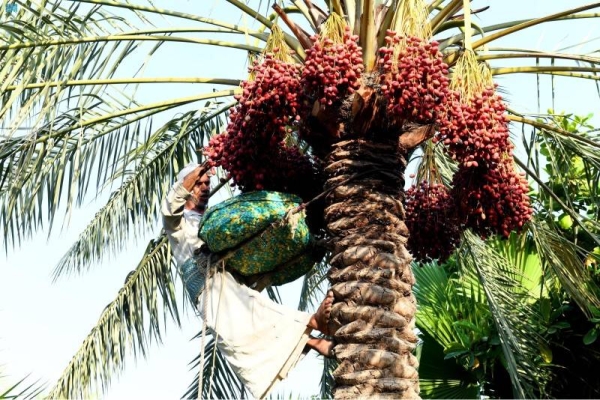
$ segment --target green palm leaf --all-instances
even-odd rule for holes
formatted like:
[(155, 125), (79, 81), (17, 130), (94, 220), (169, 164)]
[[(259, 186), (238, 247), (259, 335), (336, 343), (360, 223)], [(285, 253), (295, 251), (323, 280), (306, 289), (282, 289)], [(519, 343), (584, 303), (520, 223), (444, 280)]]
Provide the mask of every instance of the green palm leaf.
[[(204, 365), (200, 365), (201, 361), (201, 353), (190, 363), (192, 369), (198, 368), (199, 372), (195, 379), (189, 386), (182, 398), (192, 399), (203, 398), (230, 399), (236, 398), (240, 399), (248, 396), (246, 387), (241, 383), (220, 351), (215, 342), (214, 337), (210, 336), (207, 340), (204, 349)], [(200, 367), (202, 370), (202, 395), (199, 396)], [(199, 333), (196, 338), (201, 337), (202, 333)]]
[[(309, 312), (316, 309), (319, 306), (326, 294), (327, 289), (323, 287), (327, 284), (327, 272), (330, 267), (329, 263), (330, 255), (328, 254), (318, 263), (304, 276), (300, 296), (298, 310)], [(332, 398), (332, 394), (334, 382), (332, 373), (338, 365), (336, 359), (330, 358), (322, 357), (323, 363), (323, 367), (320, 379), (320, 390), (319, 397), (323, 399), (328, 399)]]
[(302, 286), (300, 294), (300, 298), (298, 306), (298, 310), (307, 311), (314, 309), (321, 303), (325, 294), (323, 290), (323, 283), (326, 282), (326, 275), (329, 268), (329, 256), (327, 255), (308, 272), (302, 279)]
[(530, 224), (530, 230), (538, 252), (545, 265), (557, 276), (562, 286), (569, 295), (574, 299), (583, 311), (589, 316), (594, 315), (594, 310), (600, 308), (600, 299), (597, 297), (600, 290), (588, 272), (584, 267), (583, 260), (586, 255), (582, 249), (542, 221), (533, 220)]
[[(159, 238), (150, 242), (142, 259), (137, 268), (128, 275), (124, 285), (115, 298), (101, 313), (98, 323), (91, 331), (49, 394), (49, 398), (80, 398), (106, 389), (113, 374), (123, 369), (125, 361), (132, 351), (134, 356), (145, 355), (148, 345), (153, 341), (161, 342), (161, 328), (168, 313), (179, 325), (179, 316), (176, 302), (170, 249), (166, 235)], [(159, 315), (162, 307), (163, 316)]]
[(520, 235), (514, 233), (507, 239), (492, 238), (485, 243), (495, 250), (506, 262), (510, 266), (514, 267), (512, 277), (518, 282), (520, 286), (528, 295), (530, 302), (537, 300), (541, 297), (547, 298), (547, 291), (548, 289), (544, 283), (544, 272), (541, 260), (534, 243), (530, 236), (524, 234)]
[[(438, 343), (446, 349), (454, 343), (461, 343), (461, 338), (457, 335), (453, 325), (459, 316), (466, 318), (472, 323), (478, 324), (478, 322), (485, 321), (485, 315), (479, 312), (475, 302), (465, 301), (457, 289), (458, 282), (454, 279), (451, 280), (446, 271), (435, 264), (431, 264), (413, 268), (417, 283), (413, 289), (419, 305), (417, 316), (417, 326), (422, 330), (428, 333)], [(480, 294), (479, 289), (475, 292)]]
[(469, 345), (455, 328), (455, 322), (460, 319), (481, 328), (485, 329), (489, 313), (483, 303), (483, 297), (479, 289), (473, 291), (474, 297), (466, 300), (458, 289), (460, 283), (455, 279), (451, 279), (445, 270), (436, 264), (424, 264), (413, 268), (417, 283), (413, 289), (419, 305), (417, 316), (417, 325), (421, 331), (421, 342), (416, 352), (419, 358), (419, 384), (424, 398), (475, 398), (479, 389), (475, 376), (466, 370), (453, 358), (446, 358), (446, 349)]
[(36, 382), (30, 384), (26, 383), (27, 377), (22, 379), (8, 387), (5, 386), (7, 385), (3, 382), (7, 376), (0, 375), (0, 400), (4, 400), (21, 399), (28, 400), (37, 398), (44, 391), (44, 387), (37, 382)]
[(202, 147), (208, 138), (220, 129), (223, 122), (222, 118), (230, 105), (210, 107), (202, 113), (190, 112), (172, 120), (145, 139), (143, 145), (133, 149), (121, 159), (122, 167), (116, 167), (109, 181), (114, 182), (122, 179), (123, 183), (100, 210), (60, 261), (55, 271), (55, 278), (64, 272), (79, 271), (96, 261), (109, 251), (117, 252), (131, 233), (142, 234), (153, 228), (157, 223), (161, 199), (151, 194), (158, 193), (166, 193), (175, 173), (184, 166), (186, 162), (197, 157), (197, 149)]
[[(416, 278), (415, 293), (419, 306), (417, 325), (423, 332), (420, 374), (423, 392), (432, 398), (446, 398), (477, 397), (478, 390), (483, 390), (484, 378), (469, 370), (479, 364), (479, 346), (487, 347), (494, 336), (498, 336), (503, 352), (504, 364), (512, 379), (516, 397), (532, 396), (543, 388), (550, 371), (541, 366), (537, 349), (541, 339), (536, 330), (541, 327), (541, 318), (533, 305), (545, 291), (541, 290), (542, 266), (533, 246), (525, 237), (513, 236), (509, 242), (494, 240), (486, 243), (467, 232), (457, 259), (459, 275), (449, 275), (445, 269), (434, 264), (421, 266), (414, 269)], [(464, 361), (460, 365), (454, 362), (462, 357)]]
[(321, 375), (320, 382), (320, 389), (319, 398), (324, 399), (332, 399), (334, 395), (332, 395), (335, 384), (334, 380), (333, 375), (334, 370), (338, 367), (338, 362), (333, 358), (329, 358), (323, 357), (323, 371)]
[(508, 371), (513, 385), (513, 392), (516, 398), (534, 397), (534, 389), (543, 390), (544, 383), (548, 377), (548, 372), (539, 366), (536, 360), (538, 343), (542, 340), (534, 328), (541, 325), (542, 318), (537, 310), (533, 308), (528, 298), (529, 292), (521, 283), (522, 279), (519, 272), (515, 273), (514, 267), (496, 251), (467, 230), (464, 235), (463, 250), (459, 252), (458, 265), (465, 271), (476, 274), (484, 293), (499, 335)]
[[(421, 343), (418, 348), (417, 352), (419, 359), (419, 384), (422, 398), (437, 399), (445, 399), (449, 398), (462, 399), (477, 399), (480, 390), (479, 385), (474, 374), (467, 371), (457, 363), (455, 359), (446, 359), (444, 349), (427, 331), (423, 331), (420, 335)], [(442, 315), (441, 318), (446, 317)]]
[[(586, 241), (593, 247), (600, 243), (596, 204), (600, 204), (600, 159), (597, 152), (600, 147), (600, 136), (590, 126), (578, 121), (587, 121), (576, 116), (558, 115), (549, 114), (532, 120), (516, 115), (514, 120), (532, 126), (532, 132), (523, 132), (523, 147), (527, 155), (527, 160), (516, 159), (517, 163), (533, 180), (537, 193), (534, 197), (538, 211), (536, 217), (529, 226), (530, 233), (542, 263), (558, 278), (562, 286), (588, 316), (600, 305), (597, 295), (599, 288), (583, 265), (587, 251), (582, 247)], [(559, 230), (554, 221), (561, 213), (568, 216), (580, 234), (575, 236), (569, 236)], [(575, 169), (575, 160), (581, 160), (580, 165)]]
[[(0, 109), (0, 127), (3, 131), (0, 137), (0, 197), (3, 201), (0, 216), (3, 233), (15, 244), (41, 227), (46, 219), (51, 227), (58, 209), (66, 209), (67, 215), (74, 204), (81, 204), (90, 186), (101, 188), (120, 181), (114, 165), (125, 164), (130, 172), (136, 168), (122, 161), (130, 150), (139, 146), (141, 137), (150, 135), (151, 118), (160, 113), (182, 107), (189, 107), (200, 101), (234, 94), (236, 90), (227, 90), (142, 104), (123, 91), (126, 84), (135, 89), (163, 82), (196, 83), (238, 86), (239, 80), (210, 78), (166, 77), (135, 77), (158, 53), (159, 47), (180, 43), (227, 46), (253, 52), (261, 49), (241, 43), (197, 38), (196, 33), (226, 33), (249, 34), (263, 40), (267, 35), (232, 24), (151, 7), (137, 7), (126, 3), (98, 2), (87, 10), (80, 9), (81, 3), (64, 6), (58, 1), (51, 3), (44, 2), (26, 7), (4, 31), (5, 43), (0, 43), (0, 51), (3, 62), (0, 73), (3, 99)], [(155, 15), (184, 18), (195, 23), (209, 24), (218, 28), (194, 27), (187, 28), (138, 29), (123, 16), (129, 11), (147, 23)], [(132, 77), (114, 78), (132, 58), (143, 56), (146, 42), (155, 44), (148, 49), (144, 63)], [(53, 7), (49, 18), (40, 18), (43, 7)], [(118, 18), (111, 11), (116, 5), (124, 11)], [(19, 133), (26, 120), (30, 134)], [(106, 160), (97, 155), (104, 151), (112, 157)]]
[[(0, 197), (3, 201), (0, 207), (0, 230), (16, 244), (20, 241), (22, 232), (29, 234), (42, 226), (44, 218), (48, 220), (50, 229), (57, 212), (62, 207), (66, 207), (67, 214), (75, 202), (79, 205), (86, 196), (91, 183), (95, 183), (98, 189), (121, 182), (122, 176), (118, 174), (119, 167), (132, 170), (138, 167), (139, 157), (131, 159), (130, 152), (148, 150), (139, 144), (142, 137), (152, 138), (150, 123), (143, 134), (140, 121), (162, 111), (208, 98), (232, 95), (234, 91), (224, 91), (182, 99), (169, 103), (161, 103), (160, 107), (145, 111), (145, 107), (137, 108), (135, 117), (129, 118), (116, 115), (91, 118), (83, 122), (66, 116), (45, 127), (46, 134), (37, 133), (30, 137), (0, 140), (1, 167), (0, 172)], [(92, 132), (82, 130), (93, 125)], [(60, 130), (55, 130), (58, 124), (62, 125)], [(87, 110), (93, 115), (94, 110)], [(157, 134), (164, 134), (164, 129)]]

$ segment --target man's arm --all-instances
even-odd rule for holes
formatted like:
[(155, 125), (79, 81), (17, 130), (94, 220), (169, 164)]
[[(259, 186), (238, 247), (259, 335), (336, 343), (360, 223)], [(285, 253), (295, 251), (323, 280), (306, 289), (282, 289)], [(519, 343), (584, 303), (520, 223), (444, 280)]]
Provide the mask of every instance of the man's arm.
[(192, 191), (196, 182), (209, 170), (208, 165), (204, 164), (198, 166), (181, 180), (176, 182), (163, 200), (161, 210), (163, 218), (163, 225), (167, 233), (173, 233), (182, 229), (183, 212), (187, 201), (192, 197)]
[(175, 232), (181, 229), (184, 207), (191, 194), (185, 187), (182, 182), (176, 182), (163, 200), (161, 208), (164, 229), (169, 233)]

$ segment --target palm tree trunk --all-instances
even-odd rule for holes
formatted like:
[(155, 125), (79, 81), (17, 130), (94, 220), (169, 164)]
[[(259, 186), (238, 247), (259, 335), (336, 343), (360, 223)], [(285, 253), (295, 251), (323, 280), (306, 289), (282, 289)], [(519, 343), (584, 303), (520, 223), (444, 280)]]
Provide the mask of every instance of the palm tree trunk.
[(333, 255), (329, 277), (335, 297), (331, 322), (337, 344), (334, 354), (340, 366), (334, 371), (336, 386), (334, 393), (335, 399), (360, 398), (418, 398), (419, 388), (416, 356), (412, 354), (418, 340), (414, 332), (416, 304), (412, 289), (414, 278), (410, 265), (411, 257), (405, 248), (408, 236), (402, 200), (407, 154), (399, 147), (397, 136), (386, 141), (367, 139), (351, 139), (336, 143), (326, 158), (327, 189), (331, 189), (325, 212), (327, 228), (332, 236)]

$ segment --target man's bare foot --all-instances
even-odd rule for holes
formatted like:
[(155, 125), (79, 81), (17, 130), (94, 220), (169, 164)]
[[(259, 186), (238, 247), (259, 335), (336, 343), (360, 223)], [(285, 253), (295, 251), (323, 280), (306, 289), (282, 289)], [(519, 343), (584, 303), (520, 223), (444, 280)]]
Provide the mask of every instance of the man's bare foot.
[(332, 291), (328, 291), (326, 297), (320, 305), (316, 313), (312, 315), (310, 320), (307, 326), (311, 328), (319, 331), (326, 335), (330, 335), (329, 328), (329, 320), (331, 312), (334, 296)]
[(335, 346), (335, 344), (332, 340), (321, 338), (310, 337), (307, 343), (307, 347), (313, 349), (322, 355), (329, 358), (333, 357), (333, 353), (332, 351)]

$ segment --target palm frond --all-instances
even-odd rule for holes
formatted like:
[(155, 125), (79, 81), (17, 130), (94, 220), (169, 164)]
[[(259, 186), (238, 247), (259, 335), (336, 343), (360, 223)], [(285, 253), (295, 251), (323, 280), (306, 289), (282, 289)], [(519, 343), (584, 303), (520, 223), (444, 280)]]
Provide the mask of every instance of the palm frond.
[(599, 288), (590, 275), (589, 271), (585, 268), (583, 260), (587, 254), (578, 246), (542, 221), (534, 219), (529, 225), (529, 231), (532, 236), (539, 254), (545, 265), (549, 267), (558, 278), (564, 289), (575, 301), (587, 316), (591, 317), (594, 313), (594, 309), (600, 308)]
[[(298, 309), (305, 312), (315, 310), (321, 302), (327, 289), (323, 284), (328, 284), (327, 277), (327, 273), (330, 267), (329, 263), (330, 255), (326, 254), (324, 258), (318, 263), (304, 276), (299, 301)], [(323, 363), (323, 367), (320, 379), (320, 389), (319, 398), (331, 400), (334, 386), (333, 372), (337, 366), (337, 361), (332, 358), (322, 357)]]
[[(413, 268), (416, 281), (414, 292), (419, 306), (417, 314), (417, 326), (422, 330), (428, 333), (438, 343), (446, 349), (457, 343), (461, 343), (461, 338), (454, 329), (454, 322), (459, 318), (463, 319), (467, 318), (469, 322), (478, 325), (485, 325), (485, 308), (478, 309), (475, 301), (465, 301), (457, 290), (457, 280), (451, 280), (446, 271), (435, 264), (424, 264)], [(479, 289), (474, 292), (479, 293)]]
[[(140, 107), (118, 114), (95, 116), (96, 111), (88, 110), (89, 119), (83, 121), (66, 115), (46, 126), (42, 132), (36, 132), (26, 137), (0, 140), (0, 197), (3, 201), (0, 208), (0, 230), (14, 243), (19, 243), (22, 235), (30, 234), (43, 225), (45, 219), (48, 225), (51, 229), (58, 210), (63, 206), (67, 214), (74, 204), (80, 205), (88, 192), (90, 183), (95, 183), (98, 192), (109, 184), (117, 183), (123, 177), (116, 175), (118, 166), (125, 166), (132, 170), (139, 166), (128, 162), (139, 162), (139, 158), (131, 160), (128, 154), (139, 147), (138, 152), (148, 150), (139, 142), (142, 137), (152, 138), (151, 117), (159, 112), (203, 100), (233, 95), (236, 91), (221, 91), (176, 100), (170, 103), (158, 103), (152, 106)], [(126, 116), (133, 113), (133, 117)]]
[(453, 14), (457, 12), (462, 6), (463, 4), (462, 0), (450, 0), (446, 5), (442, 6), (439, 10), (433, 17), (430, 23), (432, 32), (438, 32), (439, 28), (447, 21), (451, 18)]
[[(183, 83), (181, 84), (197, 83), (214, 84), (219, 85), (238, 86), (241, 80), (221, 78), (184, 77), (147, 77), (145, 78), (122, 78), (86, 80), (72, 80), (48, 82), (30, 84), (22, 86), (25, 89), (39, 89), (45, 87), (59, 87), (57, 86), (71, 87), (82, 86), (91, 87), (99, 85), (136, 85), (144, 83)], [(10, 92), (18, 89), (18, 86), (13, 85), (6, 88), (5, 92)]]
[(269, 299), (276, 303), (281, 304), (282, 302), (281, 297), (279, 293), (279, 289), (276, 287), (272, 286), (268, 286), (266, 289), (267, 297), (268, 295)]
[(478, 60), (483, 61), (502, 59), (525, 59), (529, 58), (538, 59), (567, 60), (577, 62), (584, 62), (594, 64), (600, 64), (600, 58), (590, 55), (574, 54), (550, 52), (545, 52), (537, 50), (525, 49), (501, 48), (487, 48), (490, 53), (477, 55)]
[(471, 372), (466, 370), (452, 358), (447, 358), (444, 352), (444, 348), (430, 335), (425, 331), (420, 332), (420, 343), (417, 349), (417, 354), (419, 361), (419, 379), (420, 393), (423, 398), (436, 399), (446, 399), (450, 398), (463, 399), (477, 399), (480, 391), (480, 386), (475, 375)]
[[(460, 326), (470, 326), (483, 337), (489, 337), (491, 333), (485, 321), (495, 324), (505, 347), (504, 352), (512, 352), (507, 358), (508, 368), (513, 368), (513, 376), (529, 386), (528, 380), (536, 376), (543, 380), (548, 372), (540, 369), (535, 360), (539, 337), (532, 328), (539, 319), (531, 305), (542, 293), (539, 289), (542, 271), (539, 259), (529, 244), (521, 242), (522, 238), (512, 238), (510, 243), (491, 242), (501, 253), (496, 252), (482, 242), (474, 243), (472, 235), (464, 246), (464, 252), (459, 252), (458, 262), (461, 269), (460, 280), (450, 279), (445, 270), (435, 265), (425, 265), (415, 269), (416, 280), (415, 293), (420, 307), (417, 316), (417, 324), (428, 338), (441, 345), (451, 354), (468, 354), (470, 341), (460, 335), (456, 321), (461, 321)], [(475, 378), (463, 376), (462, 380), (445, 376), (426, 375), (429, 367), (425, 366), (424, 371), (420, 373), (431, 391), (449, 385), (458, 390), (466, 390), (470, 387), (463, 381)], [(450, 392), (443, 394), (433, 392), (427, 396), (455, 397)], [(433, 363), (436, 368), (443, 368), (443, 358)], [(529, 321), (530, 327), (524, 327), (522, 321)], [(432, 344), (425, 343), (423, 349)]]
[[(230, 79), (171, 77), (136, 77), (162, 45), (181, 43), (217, 45), (256, 51), (261, 49), (240, 43), (181, 35), (188, 32), (192, 36), (198, 32), (221, 34), (229, 33), (252, 35), (263, 41), (265, 34), (211, 19), (159, 9), (153, 6), (145, 7), (124, 3), (92, 1), (87, 9), (79, 2), (65, 7), (59, 1), (35, 3), (24, 7), (18, 18), (13, 19), (0, 30), (2, 64), (0, 68), (2, 106), (0, 110), (0, 196), (3, 200), (1, 214), (3, 235), (15, 244), (39, 228), (46, 219), (51, 227), (58, 207), (62, 205), (69, 212), (74, 197), (80, 205), (90, 182), (98, 187), (107, 186), (108, 167), (133, 147), (138, 146), (141, 132), (148, 129), (150, 119), (157, 114), (210, 98), (232, 95), (236, 91), (227, 91), (141, 104), (121, 90), (126, 84), (137, 88), (161, 82), (191, 82), (238, 86), (239, 81)], [(156, 16), (182, 18), (212, 27), (138, 29), (125, 16), (129, 11), (146, 23)], [(143, 55), (143, 41), (156, 43), (147, 53), (145, 62), (131, 78), (115, 78), (132, 57)], [(106, 162), (96, 155), (101, 151), (107, 151), (114, 162)], [(30, 134), (20, 134), (25, 122)], [(118, 16), (111, 12), (116, 9), (123, 11)]]
[(582, 78), (596, 80), (600, 80), (600, 78), (597, 74), (600, 70), (600, 68), (592, 67), (562, 66), (524, 66), (522, 67), (514, 67), (494, 68), (490, 69), (493, 75), (513, 74), (520, 73), (543, 74), (552, 75), (556, 77), (560, 76), (567, 77)]
[(600, 3), (596, 2), (583, 6), (573, 8), (543, 17), (530, 20), (515, 25), (501, 30), (500, 31), (485, 37), (473, 43), (473, 48), (478, 48), (483, 46), (488, 43), (516, 32), (521, 31), (542, 23), (559, 20), (561, 18), (571, 16), (581, 12), (600, 7)]
[(37, 382), (31, 383), (26, 382), (29, 377), (26, 377), (9, 386), (3, 382), (7, 376), (0, 375), (0, 400), (10, 400), (15, 399), (32, 400), (39, 397), (39, 395), (43, 392), (45, 388)]
[(298, 310), (305, 311), (316, 309), (317, 305), (321, 303), (324, 292), (322, 287), (322, 283), (326, 282), (326, 275), (330, 265), (328, 263), (329, 257), (325, 255), (325, 258), (315, 265), (304, 277), (300, 294), (300, 298), (298, 306)]
[[(246, 387), (241, 383), (220, 351), (215, 341), (213, 335), (207, 338), (204, 350), (205, 357), (204, 361), (204, 365), (200, 366), (201, 360), (201, 353), (191, 361), (191, 369), (199, 368), (199, 371), (195, 379), (189, 386), (182, 398), (193, 399), (203, 398), (234, 399), (242, 399), (248, 396)], [(202, 395), (199, 396), (200, 367), (202, 370)], [(199, 333), (196, 338), (201, 337), (202, 333)]]
[[(539, 130), (540, 131), (535, 133), (543, 136), (547, 134), (554, 140), (558, 140), (562, 137), (568, 138), (576, 143), (571, 143), (572, 146), (576, 146), (577, 143), (584, 144), (593, 148), (600, 149), (600, 141), (589, 138), (586, 132), (580, 133), (567, 131), (559, 127), (554, 124), (542, 122), (540, 118), (533, 120), (525, 117), (524, 115), (516, 113), (514, 110), (510, 110), (511, 114), (508, 116), (511, 121), (518, 122), (524, 125), (528, 125)], [(578, 152), (585, 152), (586, 148), (587, 147), (577, 146)], [(597, 154), (590, 154), (597, 158)]]
[(477, 385), (471, 384), (470, 385), (461, 380), (455, 379), (448, 379), (435, 378), (431, 379), (419, 379), (419, 385), (423, 398), (434, 399), (479, 399), (478, 394), (479, 390)]
[(512, 277), (519, 283), (520, 287), (528, 293), (528, 302), (538, 301), (540, 297), (547, 297), (547, 288), (544, 284), (544, 273), (541, 259), (536, 249), (535, 244), (529, 235), (512, 233), (508, 239), (492, 238), (487, 240), (485, 243), (495, 250), (502, 258), (506, 260), (507, 264), (513, 267)]
[[(600, 245), (600, 238), (592, 232), (593, 230), (597, 231), (600, 225), (596, 221), (585, 215), (578, 214), (577, 210), (573, 207), (569, 207), (568, 202), (566, 202), (554, 192), (550, 186), (543, 182), (539, 175), (536, 174), (523, 163), (519, 158), (515, 157), (515, 163), (525, 171), (540, 187), (540, 192), (552, 199), (567, 214), (571, 217), (588, 236), (593, 241)], [(568, 198), (568, 192), (565, 192), (565, 193)], [(548, 211), (552, 212), (552, 208)]]
[[(239, 79), (169, 77), (136, 77), (156, 55), (160, 46), (179, 43), (226, 46), (252, 51), (261, 50), (247, 44), (214, 39), (197, 38), (195, 33), (253, 35), (262, 41), (267, 37), (263, 33), (250, 31), (236, 25), (151, 7), (137, 7), (128, 3), (100, 2), (82, 6), (82, 2), (65, 6), (60, 1), (44, 2), (23, 6), (18, 17), (7, 22), (0, 31), (0, 53), (2, 60), (0, 67), (2, 106), (0, 110), (0, 192), (3, 208), (0, 212), (4, 236), (15, 244), (39, 228), (47, 220), (51, 228), (58, 208), (62, 205), (69, 213), (74, 198), (80, 205), (89, 186), (107, 187), (107, 176), (115, 176), (113, 164), (132, 148), (138, 146), (143, 131), (149, 129), (150, 119), (160, 113), (185, 106), (189, 107), (202, 100), (235, 94), (235, 90), (184, 97), (142, 104), (122, 89), (152, 85), (158, 82), (202, 83), (238, 86)], [(184, 18), (195, 23), (208, 24), (213, 27), (138, 29), (130, 20), (148, 22), (157, 15), (175, 18)], [(144, 54), (143, 42), (156, 43), (147, 51), (145, 61), (130, 78), (116, 78), (129, 65), (129, 60)], [(112, 158), (112, 163), (97, 156), (99, 151), (108, 152)], [(127, 13), (133, 13), (140, 18), (126, 19)], [(120, 15), (114, 15), (115, 6), (121, 9)]]
[[(115, 71), (114, 65), (119, 65), (124, 55), (116, 52), (117, 48), (113, 48), (113, 56), (107, 58), (114, 61), (113, 68), (107, 68), (107, 59), (98, 65), (96, 59), (106, 45), (87, 41), (78, 46), (48, 46), (54, 41), (68, 41), (67, 38), (84, 37), (103, 34), (101, 26), (128, 27), (128, 23), (124, 19), (106, 14), (103, 10), (95, 9), (89, 10), (94, 14), (93, 18), (79, 18), (79, 4), (62, 7), (57, 3), (51, 4), (44, 2), (21, 8), (23, 12), (8, 24), (11, 28), (9, 37), (5, 37), (4, 44), (0, 48), (0, 54), (5, 62), (2, 75), (0, 119), (2, 128), (9, 131), (10, 138), (25, 121), (34, 126), (51, 120), (55, 115), (56, 103), (66, 96), (71, 97), (73, 93), (60, 86), (56, 87), (44, 87), (38, 90), (25, 89), (28, 84), (58, 80), (91, 78), (106, 70), (106, 76), (110, 77)], [(123, 43), (121, 47), (130, 48), (124, 54), (131, 53), (131, 44)], [(16, 86), (13, 90), (7, 91), (7, 86)], [(92, 90), (91, 95), (100, 93)], [(35, 116), (35, 120), (28, 117)]]
[[(268, 28), (272, 27), (274, 23), (267, 18), (260, 12), (251, 8), (244, 2), (236, 0), (225, 0), (229, 3), (240, 10), (251, 18), (257, 21), (264, 26)], [(296, 52), (297, 55), (302, 59), (304, 58), (305, 54), (304, 50), (301, 45), (298, 39), (287, 33), (284, 33), (284, 39), (287, 45)]]
[[(529, 139), (523, 138), (527, 153), (529, 168), (524, 161), (516, 160), (535, 182), (538, 188), (538, 192), (535, 197), (538, 210), (536, 217), (529, 225), (529, 231), (544, 265), (558, 278), (563, 288), (575, 301), (589, 318), (600, 303), (598, 296), (600, 289), (585, 266), (584, 261), (590, 248), (600, 243), (598, 233), (600, 229), (597, 219), (598, 208), (595, 204), (600, 204), (600, 159), (595, 148), (599, 146), (598, 135), (588, 126), (581, 126), (586, 119), (563, 115), (549, 115), (535, 121), (525, 120), (527, 124), (534, 127)], [(559, 230), (554, 221), (560, 215), (567, 215), (573, 223), (575, 235)], [(580, 165), (575, 168), (575, 160), (580, 160)], [(590, 132), (579, 132), (583, 128)], [(538, 154), (541, 147), (543, 154)], [(587, 242), (588, 251), (584, 248)]]
[[(600, 7), (600, 3), (592, 3), (587, 5), (567, 10), (540, 18), (536, 18), (510, 21), (483, 27), (477, 30), (483, 37), (473, 44), (473, 48), (476, 49), (485, 45), (490, 42), (540, 24), (583, 19), (591, 19), (600, 18), (600, 13), (584, 13), (584, 11)], [(440, 45), (440, 48), (445, 48), (456, 44), (464, 40), (464, 33), (460, 33), (443, 40)], [(435, 25), (440, 29), (434, 29), (434, 32), (442, 31), (442, 23)], [(458, 54), (454, 53), (450, 59), (453, 60)], [(448, 19), (449, 12), (444, 14), (445, 19)], [(460, 3), (460, 0), (454, 0), (455, 2)], [(437, 21), (434, 17), (433, 21)]]
[(338, 364), (334, 358), (323, 357), (323, 372), (320, 379), (320, 386), (319, 399), (333, 399), (333, 390), (335, 386), (335, 382), (333, 376), (333, 371), (337, 368)]
[[(109, 9), (112, 8), (122, 9), (134, 12), (144, 18), (150, 18), (150, 16), (155, 14), (163, 18), (174, 17), (192, 22), (203, 23), (208, 25), (227, 29), (233, 32), (247, 34), (262, 40), (266, 40), (267, 36), (258, 31), (253, 31), (244, 26), (238, 24), (234, 24), (223, 21), (178, 11), (155, 7), (150, 0), (148, 2), (149, 6), (145, 6), (126, 2), (118, 2), (107, 0), (80, 0), (79, 2), (99, 5), (104, 6)], [(249, 11), (249, 16), (259, 15), (261, 14), (247, 7), (244, 10)], [(261, 18), (261, 22), (266, 22), (266, 26), (270, 27), (273, 23)], [(93, 15), (89, 13), (85, 16), (89, 19)]]
[(115, 171), (109, 180), (113, 182), (123, 179), (122, 183), (59, 262), (54, 272), (55, 279), (62, 274), (74, 271), (80, 271), (94, 262), (100, 261), (103, 255), (109, 252), (117, 253), (133, 232), (137, 234), (146, 232), (154, 227), (158, 219), (161, 198), (154, 194), (166, 193), (174, 175), (187, 162), (196, 159), (198, 151), (212, 134), (218, 131), (223, 123), (223, 119), (230, 104), (224, 106), (212, 107), (201, 113), (195, 111), (187, 113), (170, 121), (144, 140), (144, 144), (134, 149), (124, 156), (120, 162), (115, 164)]
[(462, 248), (457, 259), (458, 264), (462, 271), (475, 274), (478, 278), (484, 293), (500, 338), (507, 369), (511, 378), (514, 396), (518, 398), (529, 398), (534, 396), (535, 390), (543, 390), (544, 383), (548, 378), (548, 371), (540, 367), (536, 360), (539, 354), (537, 348), (541, 338), (534, 328), (541, 325), (542, 318), (527, 300), (529, 293), (515, 277), (514, 267), (509, 264), (506, 259), (469, 231), (464, 234)]
[[(538, 142), (545, 146), (547, 153), (545, 158), (547, 163), (546, 169), (547, 173), (551, 174), (550, 179), (553, 183), (560, 183), (563, 188), (565, 194), (564, 198), (569, 207), (577, 210), (572, 198), (577, 196), (565, 181), (564, 177), (558, 176), (564, 169), (564, 165), (572, 164), (572, 160), (578, 157), (582, 161), (583, 167), (581, 173), (587, 182), (588, 189), (586, 194), (592, 204), (600, 204), (600, 198), (596, 197), (597, 189), (600, 185), (599, 175), (600, 171), (600, 133), (596, 132), (579, 132), (580, 127), (571, 127), (569, 131), (560, 128), (561, 120), (563, 125), (573, 125), (568, 116), (548, 116), (549, 121), (542, 128), (538, 137)], [(590, 222), (595, 230), (600, 227), (593, 218)], [(545, 129), (546, 125), (554, 126), (556, 129)]]
[[(176, 303), (170, 248), (166, 236), (162, 236), (158, 239), (150, 242), (142, 259), (136, 269), (129, 274), (122, 289), (118, 293), (116, 298), (101, 313), (98, 323), (86, 338), (50, 392), (48, 398), (85, 398), (91, 393), (99, 392), (107, 388), (113, 375), (121, 371), (128, 356), (132, 352), (135, 358), (139, 355), (145, 356), (147, 348), (152, 341), (160, 342), (162, 333), (161, 328), (168, 313), (179, 324), (179, 316)], [(159, 298), (162, 302), (162, 317), (160, 312)]]

